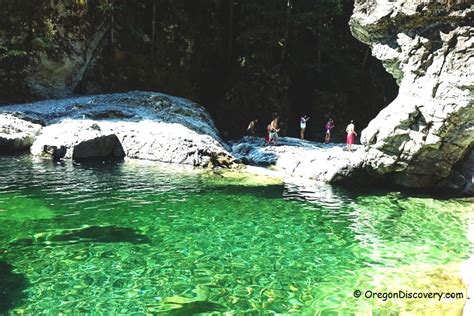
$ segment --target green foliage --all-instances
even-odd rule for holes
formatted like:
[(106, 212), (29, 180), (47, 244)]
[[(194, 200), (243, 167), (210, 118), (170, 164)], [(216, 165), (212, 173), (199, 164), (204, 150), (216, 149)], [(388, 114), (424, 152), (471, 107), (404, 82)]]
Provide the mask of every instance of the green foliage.
[(101, 13), (106, 14), (112, 13), (114, 10), (115, 9), (113, 4), (108, 2), (102, 2), (97, 8)]
[(16, 58), (23, 57), (27, 56), (27, 52), (23, 50), (15, 49), (10, 49), (4, 46), (1, 46), (0, 44), (0, 61), (8, 60), (11, 59)]
[(52, 40), (56, 35), (58, 32), (57, 26), (51, 18), (47, 18), (44, 22), (45, 30), (45, 35), (48, 40)]

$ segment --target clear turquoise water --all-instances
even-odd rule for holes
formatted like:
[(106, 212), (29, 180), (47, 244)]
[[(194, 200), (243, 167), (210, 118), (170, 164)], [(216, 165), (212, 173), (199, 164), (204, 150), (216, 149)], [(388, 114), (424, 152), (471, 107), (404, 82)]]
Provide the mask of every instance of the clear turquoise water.
[(327, 186), (307, 185), (245, 185), (216, 176), (134, 162), (112, 165), (89, 165), (56, 164), (49, 161), (33, 161), (28, 157), (0, 157), (0, 281), (0, 301), (0, 312), (35, 314), (80, 313), (130, 314), (159, 313), (175, 315), (191, 315), (199, 312), (213, 314), (337, 314), (363, 314), (374, 308), (397, 314), (397, 305), (381, 305), (373, 300), (353, 298), (354, 290), (400, 289), (404, 286), (416, 287), (421, 271), (460, 263), (474, 253), (474, 249), (467, 236), (474, 226), (472, 200), (443, 200), (410, 197), (394, 192), (352, 192)]

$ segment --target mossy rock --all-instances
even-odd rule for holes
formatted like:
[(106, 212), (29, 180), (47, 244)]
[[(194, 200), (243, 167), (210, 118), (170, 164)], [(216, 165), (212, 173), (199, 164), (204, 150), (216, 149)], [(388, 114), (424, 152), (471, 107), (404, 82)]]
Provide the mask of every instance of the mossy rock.
[(206, 173), (204, 177), (209, 182), (216, 185), (228, 185), (257, 186), (280, 185), (284, 182), (282, 178), (265, 175), (251, 173), (244, 170), (231, 170), (223, 169), (221, 170), (215, 170), (212, 172)]
[(18, 194), (3, 194), (2, 198), (8, 202), (0, 206), (0, 220), (18, 221), (21, 222), (33, 220), (46, 219), (51, 219), (56, 216), (55, 212), (50, 208), (39, 200), (32, 198), (24, 197)]

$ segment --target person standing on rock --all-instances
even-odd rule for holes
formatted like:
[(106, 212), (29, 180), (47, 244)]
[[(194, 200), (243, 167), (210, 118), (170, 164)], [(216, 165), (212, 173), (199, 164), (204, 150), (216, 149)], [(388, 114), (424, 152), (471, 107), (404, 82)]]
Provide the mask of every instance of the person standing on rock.
[(273, 113), (272, 118), (273, 118), (271, 122), (268, 126), (267, 128), (268, 134), (268, 144), (272, 144), (272, 143), (276, 145), (277, 143), (278, 137), (278, 133), (280, 130), (278, 121), (279, 119), (279, 117), (277, 113)]
[(304, 139), (304, 137), (306, 126), (307, 121), (311, 118), (305, 115), (300, 118), (300, 138), (303, 139)]
[(351, 153), (352, 149), (352, 144), (354, 143), (355, 137), (357, 134), (355, 130), (354, 120), (351, 120), (349, 125), (346, 127), (347, 137), (346, 139), (347, 143), (347, 148)]
[(331, 131), (334, 127), (334, 123), (332, 119), (329, 119), (325, 126), (326, 131), (325, 136), (325, 142), (327, 145), (330, 141), (331, 135)]
[(257, 118), (253, 120), (249, 123), (247, 130), (247, 135), (250, 136), (255, 136), (255, 129), (258, 122), (258, 118)]

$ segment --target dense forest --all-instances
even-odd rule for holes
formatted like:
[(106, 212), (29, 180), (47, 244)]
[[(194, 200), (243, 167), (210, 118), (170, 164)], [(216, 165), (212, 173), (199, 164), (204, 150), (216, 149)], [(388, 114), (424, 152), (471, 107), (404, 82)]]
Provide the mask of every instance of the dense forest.
[[(322, 138), (324, 121), (331, 117), (336, 121), (336, 133), (341, 133), (349, 119), (354, 119), (358, 128), (362, 128), (385, 106), (396, 96), (398, 89), (393, 79), (371, 55), (369, 48), (352, 37), (348, 25), (353, 6), (353, 0), (260, 0), (256, 1), (236, 0), (148, 0), (128, 1), (124, 0), (40, 1), (19, 0), (15, 1), (0, 0), (0, 8), (5, 19), (0, 19), (0, 100), (3, 104), (37, 99), (62, 97), (74, 94), (92, 94), (134, 90), (153, 90), (184, 97), (206, 106), (225, 138), (237, 137), (242, 134), (251, 118), (259, 117), (262, 132), (273, 111), (279, 112), (282, 118), (284, 134), (297, 136), (299, 116), (306, 114), (313, 118), (308, 125), (307, 137), (311, 139)], [(55, 75), (62, 84), (52, 88), (48, 86)], [(56, 62), (61, 65), (61, 70), (54, 69)]]

